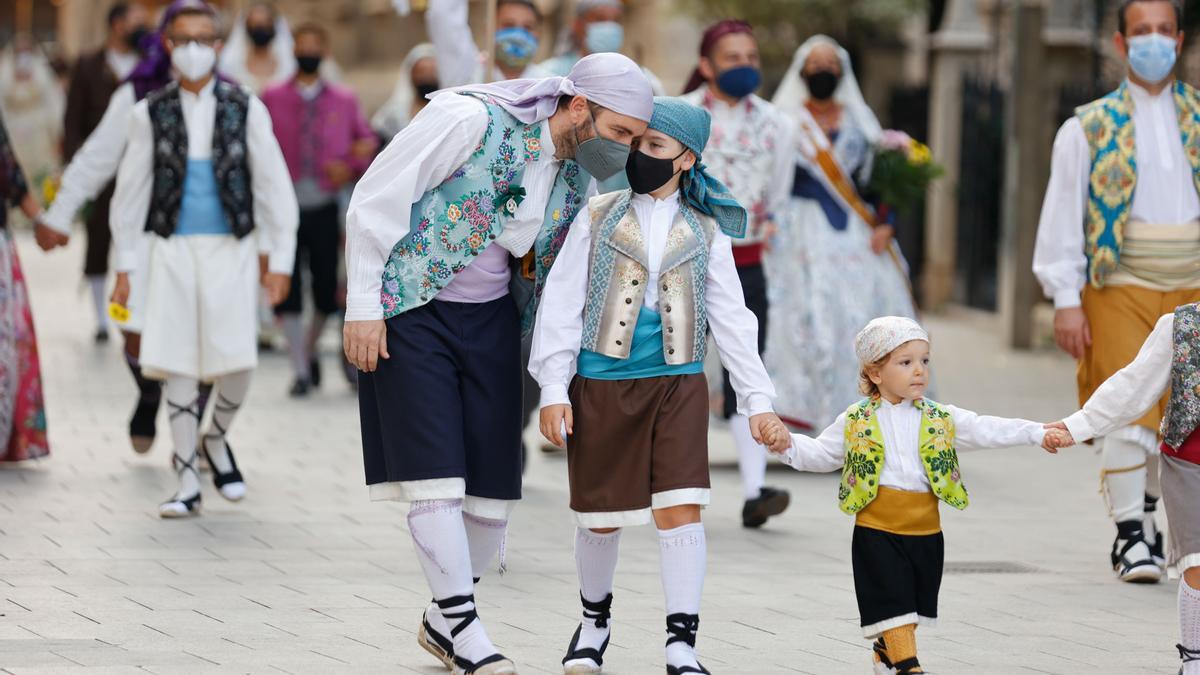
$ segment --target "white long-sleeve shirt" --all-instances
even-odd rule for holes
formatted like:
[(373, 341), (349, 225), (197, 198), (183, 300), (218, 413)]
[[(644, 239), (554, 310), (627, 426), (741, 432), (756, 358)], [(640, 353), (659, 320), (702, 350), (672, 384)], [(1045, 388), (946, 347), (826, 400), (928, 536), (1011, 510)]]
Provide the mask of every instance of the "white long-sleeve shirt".
[[(350, 203), (346, 223), (347, 303), (346, 320), (377, 320), (383, 317), (380, 295), (384, 266), (395, 244), (409, 234), (412, 207), (426, 192), (441, 184), (470, 158), (485, 133), (488, 121), (487, 107), (475, 97), (446, 94), (438, 96), (397, 135), (374, 161), (357, 184)], [(561, 163), (554, 156), (555, 150), (548, 123), (542, 121), (540, 158), (525, 165), (522, 184), (527, 193), (513, 217), (506, 220), (503, 231), (494, 242), (519, 258), (530, 249), (543, 224), (546, 209)], [(593, 182), (588, 194), (595, 190)]]
[[(548, 278), (538, 310), (528, 369), (541, 388), (541, 406), (569, 404), (568, 385), (574, 374), (582, 340), (583, 310), (587, 296), (591, 242), (590, 210), (584, 208), (576, 217)], [(771, 404), (775, 391), (757, 351), (757, 319), (746, 307), (739, 278), (733, 260), (730, 238), (718, 231), (711, 244), (705, 290), (707, 319), (722, 362), (728, 371), (737, 396), (739, 413), (748, 416), (772, 411)], [(630, 201), (647, 245), (648, 277), (643, 305), (657, 312), (660, 268), (671, 226), (679, 209), (679, 196), (677, 192), (666, 200), (657, 200), (648, 195), (634, 195)]]
[[(907, 491), (931, 491), (931, 486), (919, 452), (921, 412), (909, 399), (893, 405), (884, 398), (876, 413), (884, 441), (884, 465), (879, 479), (880, 485)], [(955, 424), (955, 444), (958, 449), (1006, 447), (1020, 445), (1040, 445), (1046, 432), (1041, 423), (1018, 419), (987, 416), (950, 405), (945, 405)], [(800, 471), (827, 472), (842, 468), (845, 459), (844, 438), (846, 414), (842, 414), (816, 438), (793, 433), (793, 444), (780, 460)]]
[[(1084, 251), (1085, 234), (1084, 227), (1091, 167), (1090, 148), (1079, 119), (1073, 116), (1062, 125), (1054, 142), (1051, 171), (1038, 228), (1033, 267), (1045, 293), (1059, 309), (1079, 306), (1081, 292), (1086, 283), (1087, 260)], [(1200, 199), (1195, 188), (1191, 166), (1184, 153), (1173, 95), (1173, 87), (1167, 87), (1156, 97), (1134, 83), (1126, 82), (1132, 100), (1137, 180), (1129, 211), (1132, 220), (1161, 225), (1183, 224), (1200, 218)]]
[(1173, 355), (1174, 314), (1166, 314), (1161, 317), (1139, 351), (1135, 359), (1100, 385), (1081, 409), (1063, 420), (1076, 443), (1107, 435), (1134, 422), (1159, 401), (1169, 388)]
[[(250, 96), (246, 125), (246, 141), (255, 223), (261, 250), (268, 253), (270, 271), (290, 275), (293, 271), (299, 213), (295, 193), (285, 160), (273, 132), (269, 112), (257, 97)], [(115, 269), (120, 272), (133, 271), (137, 262), (137, 241), (144, 231), (151, 204), (154, 173), (154, 141), (147, 100), (135, 104), (129, 119), (127, 148), (120, 162), (110, 216), (115, 254)], [(213, 79), (197, 94), (180, 88), (181, 106), (188, 137), (188, 159), (211, 160), (216, 111)]]
[[(468, 21), (468, 0), (430, 0), (425, 12), (426, 28), (435, 49), (438, 72), (439, 87), (446, 88), (484, 82), (485, 59), (475, 42)], [(548, 77), (553, 74), (541, 67), (532, 63), (520, 74), (523, 79)], [(498, 81), (507, 79), (496, 66), (489, 81)]]
[(133, 85), (126, 83), (115, 90), (100, 122), (74, 156), (63, 174), (60, 187), (50, 207), (42, 217), (42, 222), (56, 231), (69, 236), (71, 232), (71, 224), (75, 216), (88, 200), (95, 198), (115, 176), (125, 149), (130, 116), (137, 101)]

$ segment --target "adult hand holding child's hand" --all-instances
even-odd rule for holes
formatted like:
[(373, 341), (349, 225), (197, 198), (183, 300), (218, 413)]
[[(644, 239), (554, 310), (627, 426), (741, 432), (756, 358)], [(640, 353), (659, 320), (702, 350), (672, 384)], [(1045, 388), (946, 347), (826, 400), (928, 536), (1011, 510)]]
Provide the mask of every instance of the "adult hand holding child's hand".
[(1075, 444), (1075, 440), (1067, 428), (1064, 422), (1059, 421), (1057, 422), (1045, 424), (1044, 427), (1047, 430), (1043, 438), (1042, 447), (1049, 452), (1056, 453), (1058, 449), (1062, 448), (1069, 447)]

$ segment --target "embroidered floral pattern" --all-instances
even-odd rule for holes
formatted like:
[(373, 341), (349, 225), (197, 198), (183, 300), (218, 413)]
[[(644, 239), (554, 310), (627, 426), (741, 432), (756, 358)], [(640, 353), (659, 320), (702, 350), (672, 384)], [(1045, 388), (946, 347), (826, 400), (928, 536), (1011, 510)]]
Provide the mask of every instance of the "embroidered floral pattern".
[(1179, 448), (1200, 423), (1200, 302), (1179, 306), (1175, 311), (1173, 322), (1173, 351), (1171, 373), (1171, 392), (1166, 413), (1163, 418), (1161, 429), (1165, 444), (1173, 448)]
[[(469, 160), (440, 185), (426, 193), (413, 207), (411, 221), (414, 225), (406, 237), (394, 246), (382, 276), (381, 303), (385, 317), (391, 317), (429, 301), (500, 235), (505, 220), (513, 216), (526, 195), (521, 183), (526, 163), (540, 158), (540, 124), (524, 125), (486, 99), (489, 114), (488, 123), (482, 139)], [(573, 163), (566, 162), (554, 186), (546, 212), (555, 215), (552, 227), (545, 229), (539, 238), (542, 248), (548, 249), (544, 269), (539, 266), (539, 277), (542, 281), (561, 245), (588, 177), (577, 170), (564, 176), (565, 168)], [(545, 241), (547, 230), (561, 231), (561, 239)], [(529, 308), (527, 314), (531, 325), (533, 310)]]
[[(846, 457), (838, 492), (840, 507), (846, 513), (853, 514), (860, 511), (873, 501), (878, 492), (878, 480), (883, 467), (885, 449), (876, 411), (882, 403), (877, 396), (856, 403), (847, 410), (844, 437)], [(961, 474), (954, 444), (954, 426), (951, 414), (939, 405), (926, 399), (913, 402), (922, 413), (918, 449), (934, 493), (939, 499), (960, 510), (968, 505), (967, 493), (961, 481)]]

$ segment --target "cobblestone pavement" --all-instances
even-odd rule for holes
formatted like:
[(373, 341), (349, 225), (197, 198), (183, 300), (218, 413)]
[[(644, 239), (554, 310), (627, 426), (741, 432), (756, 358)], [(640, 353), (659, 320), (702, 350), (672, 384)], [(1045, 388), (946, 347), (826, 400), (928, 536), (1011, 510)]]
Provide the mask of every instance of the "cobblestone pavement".
[[(145, 457), (131, 452), (124, 428), (135, 396), (116, 343), (92, 345), (92, 319), (78, 275), (81, 246), (45, 257), (25, 235), (20, 242), (38, 324), (54, 454), (36, 465), (0, 470), (0, 673), (142, 672), (435, 673), (440, 669), (414, 642), (419, 614), (429, 597), (405, 531), (403, 506), (369, 502), (362, 481), (355, 398), (336, 374), (332, 340), (324, 359), (328, 383), (307, 401), (290, 400), (285, 356), (264, 356), (248, 402), (230, 435), (251, 489), (244, 503), (226, 504), (207, 485), (204, 517), (185, 521), (161, 521), (154, 507), (174, 491), (166, 437)], [(963, 513), (945, 513), (948, 558), (939, 628), (919, 630), (922, 662), (937, 673), (1168, 673), (1176, 669), (1175, 585), (1131, 586), (1115, 582), (1106, 562), (1112, 533), (1098, 489), (1098, 459), (1090, 448), (1074, 448), (1054, 458), (1032, 448), (963, 453), (974, 505)], [(713, 430), (714, 503), (705, 514), (711, 548), (698, 651), (713, 673), (869, 673), (868, 643), (860, 638), (849, 563), (850, 521), (835, 507), (835, 477), (773, 470), (768, 482), (792, 490), (793, 508), (759, 532), (740, 528), (740, 487), (726, 432)], [(515, 512), (508, 544), (508, 574), (486, 576), (478, 589), (482, 615), (495, 642), (527, 673), (556, 672), (578, 614), (564, 459), (534, 452), (528, 468), (525, 499)], [(1050, 420), (1071, 412), (1074, 366), (1054, 352), (1014, 353), (1001, 349), (992, 317), (958, 313), (931, 320), (939, 398), (983, 412)], [(652, 530), (644, 528), (626, 534), (617, 579), (614, 638), (606, 660), (609, 673), (658, 673), (664, 635), (657, 549)]]

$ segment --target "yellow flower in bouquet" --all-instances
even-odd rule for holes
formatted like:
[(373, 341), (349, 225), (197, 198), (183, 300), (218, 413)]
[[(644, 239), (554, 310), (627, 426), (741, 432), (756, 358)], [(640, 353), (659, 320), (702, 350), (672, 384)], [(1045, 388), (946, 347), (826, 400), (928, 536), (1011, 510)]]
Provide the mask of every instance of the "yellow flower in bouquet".
[(914, 140), (909, 155), (909, 160), (911, 164), (918, 166), (925, 165), (931, 162), (932, 156), (930, 148), (926, 145)]

